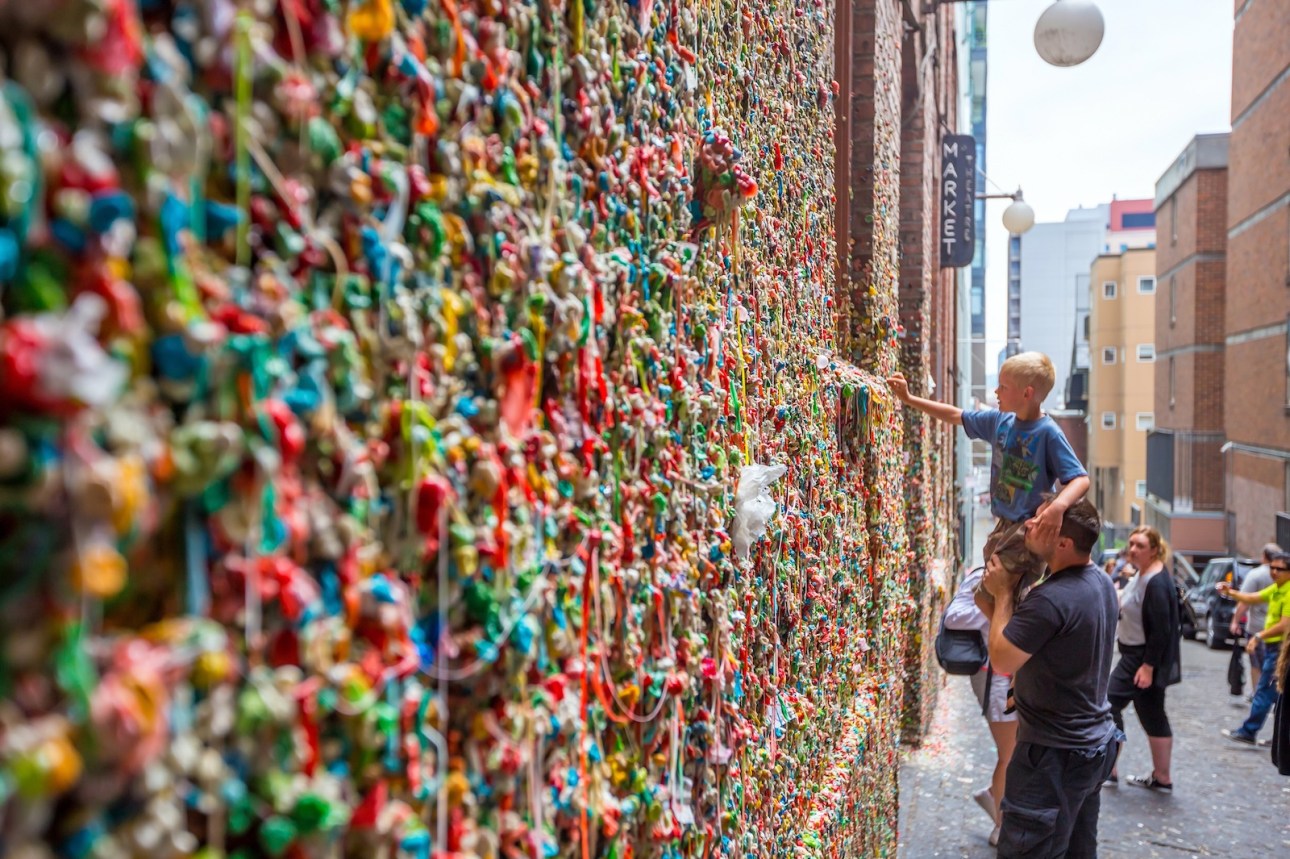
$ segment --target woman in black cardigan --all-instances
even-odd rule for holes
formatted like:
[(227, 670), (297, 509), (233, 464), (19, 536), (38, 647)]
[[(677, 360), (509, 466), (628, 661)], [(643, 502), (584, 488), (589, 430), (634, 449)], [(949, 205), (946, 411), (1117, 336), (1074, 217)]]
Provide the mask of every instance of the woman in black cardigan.
[[(1148, 776), (1129, 776), (1129, 784), (1159, 791), (1172, 791), (1171, 763), (1172, 734), (1165, 708), (1165, 689), (1181, 680), (1180, 659), (1181, 622), (1175, 585), (1168, 569), (1169, 547), (1155, 527), (1141, 526), (1131, 532), (1125, 555), (1140, 571), (1121, 593), (1121, 613), (1117, 636), (1121, 657), (1110, 678), (1108, 696), (1116, 726), (1123, 730), (1123, 710), (1131, 701), (1149, 741), (1154, 770)], [(1117, 776), (1113, 772), (1110, 782), (1117, 782)]]

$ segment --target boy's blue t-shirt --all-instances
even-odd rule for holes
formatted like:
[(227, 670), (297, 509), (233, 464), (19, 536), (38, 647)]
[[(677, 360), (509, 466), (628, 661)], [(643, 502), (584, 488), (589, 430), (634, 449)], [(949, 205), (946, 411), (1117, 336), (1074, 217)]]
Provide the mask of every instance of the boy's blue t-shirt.
[(1032, 421), (1019, 421), (1015, 413), (992, 410), (966, 411), (962, 412), (962, 423), (968, 437), (988, 441), (992, 446), (991, 473), (991, 509), (995, 516), (1012, 521), (1022, 521), (1032, 516), (1043, 501), (1042, 495), (1053, 491), (1056, 481), (1064, 484), (1087, 474), (1060, 428), (1046, 414)]

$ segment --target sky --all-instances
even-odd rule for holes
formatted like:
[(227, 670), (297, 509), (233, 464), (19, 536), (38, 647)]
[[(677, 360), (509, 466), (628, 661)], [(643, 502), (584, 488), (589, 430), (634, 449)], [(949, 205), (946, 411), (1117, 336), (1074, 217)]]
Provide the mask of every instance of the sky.
[[(988, 54), (986, 175), (1009, 193), (1020, 185), (1039, 222), (1062, 221), (1068, 209), (1121, 199), (1154, 198), (1156, 181), (1196, 134), (1230, 130), (1233, 0), (1096, 0), (1105, 20), (1105, 35), (1097, 54), (1077, 67), (1059, 68), (1048, 65), (1034, 51), (1034, 24), (1053, 0), (991, 0), (988, 5)], [(1005, 343), (1007, 233), (1000, 221), (1009, 200), (987, 202), (986, 222), (988, 367)], [(992, 194), (1000, 189), (983, 182)]]

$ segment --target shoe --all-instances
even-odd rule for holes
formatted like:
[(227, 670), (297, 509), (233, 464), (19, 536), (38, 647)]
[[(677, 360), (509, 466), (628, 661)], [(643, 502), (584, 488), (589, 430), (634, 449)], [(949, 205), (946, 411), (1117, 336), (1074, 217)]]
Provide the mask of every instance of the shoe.
[(1233, 730), (1223, 729), (1221, 733), (1224, 736), (1235, 742), (1250, 746), (1256, 746), (1256, 738), (1244, 733), (1239, 730)]
[(1159, 781), (1155, 778), (1154, 773), (1147, 776), (1129, 776), (1126, 780), (1128, 784), (1150, 790), (1164, 792), (1171, 792), (1173, 787), (1172, 783), (1167, 784)]
[(996, 824), (990, 834), (988, 839), (990, 846), (997, 847), (1000, 833), (1000, 825)]
[(996, 805), (990, 788), (984, 788), (974, 793), (973, 797), (977, 803), (987, 814), (993, 823), (997, 825), (996, 810)]
[(1102, 788), (1114, 787), (1118, 787), (1118, 776), (1115, 774), (1111, 774), (1101, 785)]

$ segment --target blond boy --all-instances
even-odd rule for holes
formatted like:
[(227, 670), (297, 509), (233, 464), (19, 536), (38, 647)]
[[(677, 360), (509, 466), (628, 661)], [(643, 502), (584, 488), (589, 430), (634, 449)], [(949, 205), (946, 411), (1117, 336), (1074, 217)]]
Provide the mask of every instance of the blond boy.
[(1061, 489), (1035, 520), (1034, 537), (1041, 542), (1055, 541), (1066, 510), (1084, 496), (1090, 484), (1087, 474), (1060, 428), (1039, 407), (1055, 384), (1055, 371), (1051, 360), (1040, 352), (1025, 352), (1008, 358), (1001, 367), (997, 389), (998, 409), (969, 410), (912, 395), (903, 376), (899, 373), (886, 380), (896, 398), (938, 420), (963, 426), (969, 438), (985, 440), (992, 445), (990, 492), (992, 512), (999, 520), (987, 540), (983, 560), (988, 561), (1001, 537), (1016, 530), (1019, 524), (1035, 516), (1047, 494), (1060, 484)]

